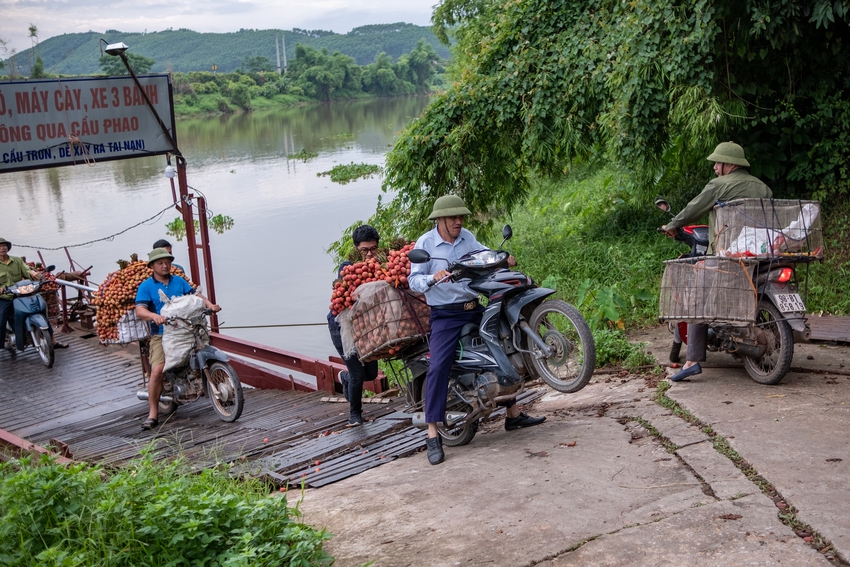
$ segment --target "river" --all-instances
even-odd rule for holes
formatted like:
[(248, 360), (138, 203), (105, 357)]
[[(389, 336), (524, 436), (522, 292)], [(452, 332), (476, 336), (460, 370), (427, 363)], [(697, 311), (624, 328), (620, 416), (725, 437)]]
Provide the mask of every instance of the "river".
[[(211, 212), (233, 217), (233, 228), (210, 237), (221, 326), (272, 326), (267, 328), (226, 330), (227, 334), (302, 354), (324, 358), (335, 353), (324, 326), (272, 327), (278, 325), (324, 323), (336, 266), (325, 250), (348, 226), (373, 214), (382, 189), (379, 176), (342, 185), (316, 175), (337, 165), (354, 162), (383, 165), (385, 155), (400, 130), (427, 106), (428, 97), (404, 97), (317, 105), (229, 116), (177, 120), (177, 142), (188, 163), (188, 183), (196, 194), (204, 194)], [(66, 270), (70, 266), (64, 252), (43, 249), (86, 243), (108, 237), (155, 215), (172, 201), (170, 183), (164, 174), (165, 156), (157, 156), (0, 175), (0, 200), (3, 204), (0, 235), (17, 244), (11, 254), (37, 259), (34, 247), (41, 248), (46, 262)], [(153, 242), (164, 237), (173, 242), (175, 261), (188, 269), (187, 244), (166, 235), (166, 224), (180, 215), (171, 208), (161, 216), (115, 237), (70, 249), (73, 260), (84, 267), (92, 266), (92, 282), (100, 282), (134, 251), (145, 260)], [(304, 149), (319, 156), (305, 161), (286, 157)]]

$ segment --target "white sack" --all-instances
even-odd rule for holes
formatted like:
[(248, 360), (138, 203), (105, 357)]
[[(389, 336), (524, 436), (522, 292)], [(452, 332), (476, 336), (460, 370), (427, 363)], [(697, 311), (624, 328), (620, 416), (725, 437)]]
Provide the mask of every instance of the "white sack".
[(196, 325), (200, 326), (202, 330), (201, 335), (202, 342), (205, 346), (209, 341), (209, 336), (206, 330), (206, 317), (204, 313), (205, 305), (204, 300), (196, 295), (186, 295), (168, 299), (160, 289), (160, 297), (164, 304), (160, 314), (165, 317), (178, 317), (189, 320), (190, 324), (184, 321), (177, 321), (173, 324), (167, 324), (163, 326), (163, 335), (162, 344), (165, 357), (165, 371), (176, 368), (186, 364), (189, 353), (195, 343), (195, 335), (192, 331), (192, 327)]

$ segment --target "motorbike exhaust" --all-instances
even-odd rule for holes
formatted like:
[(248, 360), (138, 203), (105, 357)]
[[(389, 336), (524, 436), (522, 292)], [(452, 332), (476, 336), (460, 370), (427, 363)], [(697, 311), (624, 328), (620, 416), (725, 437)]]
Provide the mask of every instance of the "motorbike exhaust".
[(740, 343), (735, 343), (735, 350), (729, 352), (734, 352), (741, 355), (757, 359), (762, 357), (766, 351), (766, 345), (762, 344), (756, 345), (751, 345)]
[(806, 343), (810, 341), (811, 329), (807, 327), (805, 331), (800, 331), (794, 330), (792, 331), (793, 335), (793, 339), (794, 343)]
[[(446, 420), (445, 425), (448, 427), (452, 427), (467, 417), (468, 414), (463, 412), (446, 412)], [(427, 423), (425, 420), (425, 416), (424, 412), (415, 412), (412, 417), (412, 425), (416, 427), (423, 428), (427, 427)], [(147, 394), (145, 392), (146, 398), (147, 400)]]
[[(137, 392), (137, 398), (140, 400), (147, 401), (149, 398), (148, 392), (143, 390)], [(160, 401), (168, 403), (174, 402), (172, 396), (164, 395), (164, 394), (160, 396)]]

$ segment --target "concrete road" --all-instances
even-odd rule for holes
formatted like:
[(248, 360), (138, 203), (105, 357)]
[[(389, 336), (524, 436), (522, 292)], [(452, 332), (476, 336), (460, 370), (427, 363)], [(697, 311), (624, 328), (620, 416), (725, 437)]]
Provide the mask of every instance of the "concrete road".
[[(709, 368), (699, 377), (673, 385), (667, 394), (722, 436), (779, 493), (767, 495), (718, 450), (705, 433), (654, 401), (654, 379), (629, 375), (598, 375), (588, 387), (573, 396), (549, 392), (529, 413), (548, 416), (547, 423), (532, 429), (506, 432), (500, 419), (489, 423), (467, 447), (446, 448), (447, 460), (439, 466), (430, 466), (423, 452), (306, 494), (301, 505), (307, 523), (324, 526), (335, 536), (326, 546), (339, 565), (413, 566), (472, 565), (560, 567), (570, 565), (836, 565), (850, 558), (850, 514), (845, 513), (850, 495), (841, 481), (850, 481), (847, 434), (850, 376), (794, 372), (780, 386), (764, 387), (749, 379), (742, 368)], [(841, 371), (847, 348), (808, 346), (795, 357), (795, 365)], [(836, 547), (830, 560), (779, 520), (779, 515), (795, 509), (799, 518)], [(663, 329), (639, 335), (662, 360), (667, 357), (669, 335)], [(710, 356), (709, 366), (732, 366), (731, 356)]]

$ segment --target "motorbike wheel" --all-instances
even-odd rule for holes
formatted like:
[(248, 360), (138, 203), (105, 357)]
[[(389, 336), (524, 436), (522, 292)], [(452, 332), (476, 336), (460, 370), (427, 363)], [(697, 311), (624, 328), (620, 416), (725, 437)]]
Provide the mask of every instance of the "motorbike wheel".
[(35, 347), (43, 363), (47, 368), (51, 368), (54, 364), (55, 356), (54, 346), (50, 335), (44, 329), (36, 328), (32, 332), (32, 338)]
[(775, 306), (768, 300), (764, 300), (759, 303), (756, 323), (767, 336), (767, 352), (760, 358), (744, 357), (744, 364), (747, 372), (753, 380), (761, 384), (770, 385), (778, 384), (789, 370), (793, 356), (793, 334), (789, 324), (783, 317)]
[[(478, 419), (473, 422), (464, 424), (453, 428), (449, 428), (443, 425), (438, 425), (438, 432), (445, 445), (453, 447), (462, 446), (470, 443), (476, 434), (478, 429)], [(460, 400), (454, 401), (450, 397), (447, 403), (447, 412), (462, 412), (469, 413), (473, 409), (468, 405)], [(419, 400), (425, 400), (425, 385), (423, 380), (420, 391)], [(450, 391), (449, 396), (452, 396)]]
[[(548, 300), (543, 302), (532, 312), (529, 322), (531, 329), (549, 346), (555, 350), (549, 358), (540, 358), (532, 354), (528, 355), (535, 373), (551, 387), (559, 392), (570, 393), (577, 392), (587, 385), (595, 367), (596, 356), (594, 339), (588, 324), (576, 308), (560, 300)], [(530, 338), (526, 336), (526, 344), (531, 351), (536, 351), (537, 347)]]
[(168, 417), (174, 414), (177, 411), (178, 405), (175, 401), (168, 402), (160, 400), (158, 403), (158, 415), (160, 419)]
[(206, 393), (219, 417), (226, 422), (235, 422), (241, 415), (244, 403), (241, 383), (236, 372), (229, 364), (217, 361), (212, 363), (209, 368), (209, 375), (206, 385)]

